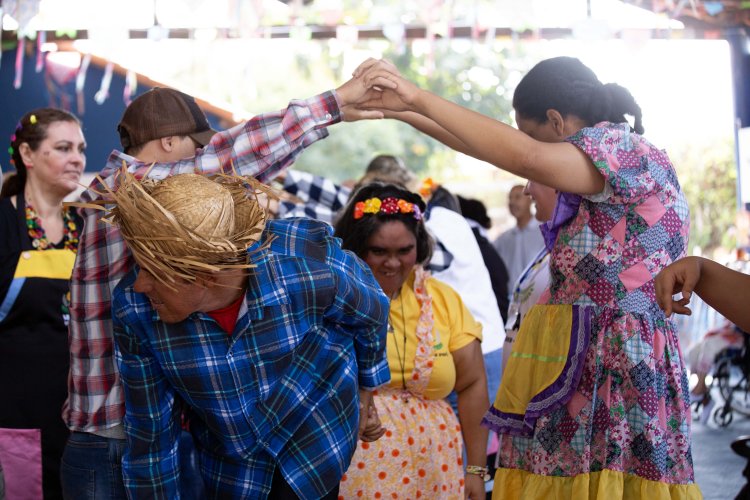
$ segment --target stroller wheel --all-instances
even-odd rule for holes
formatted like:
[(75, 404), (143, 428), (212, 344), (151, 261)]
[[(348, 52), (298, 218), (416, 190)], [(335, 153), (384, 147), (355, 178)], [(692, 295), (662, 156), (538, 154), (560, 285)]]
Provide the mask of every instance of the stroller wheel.
[(726, 427), (732, 423), (733, 417), (733, 411), (730, 405), (726, 404), (716, 411), (713, 416), (714, 421), (718, 426), (722, 427)]

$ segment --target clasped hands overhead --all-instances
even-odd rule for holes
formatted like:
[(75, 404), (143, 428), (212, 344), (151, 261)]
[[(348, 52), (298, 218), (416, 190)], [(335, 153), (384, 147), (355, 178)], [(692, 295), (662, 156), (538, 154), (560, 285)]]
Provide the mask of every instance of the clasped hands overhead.
[(392, 117), (393, 113), (408, 111), (416, 111), (416, 103), (421, 89), (403, 77), (395, 66), (387, 60), (368, 58), (356, 68), (351, 79), (336, 90), (342, 101), (342, 109), (345, 121), (351, 121), (364, 118), (379, 118)]

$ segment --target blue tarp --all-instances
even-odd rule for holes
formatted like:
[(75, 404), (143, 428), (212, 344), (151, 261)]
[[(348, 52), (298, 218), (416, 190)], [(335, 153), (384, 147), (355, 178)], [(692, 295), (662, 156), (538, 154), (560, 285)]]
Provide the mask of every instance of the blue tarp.
[[(67, 94), (70, 98), (70, 111), (79, 116), (83, 123), (83, 131), (88, 145), (86, 172), (95, 172), (100, 170), (112, 150), (120, 148), (116, 127), (125, 108), (123, 94), (125, 86), (125, 77), (115, 72), (112, 77), (108, 98), (100, 105), (93, 98), (100, 88), (105, 69), (92, 63), (88, 68), (83, 92), (84, 112), (81, 116), (78, 112), (75, 91), (75, 79), (66, 85), (57, 87), (57, 95), (51, 95), (45, 82), (45, 70), (35, 73), (35, 57), (27, 55), (24, 60), (22, 86), (18, 89), (14, 88), (13, 83), (16, 75), (15, 68), (15, 50), (3, 51), (0, 63), (0, 165), (4, 173), (14, 170), (9, 162), (10, 156), (7, 150), (10, 145), (10, 138), (20, 117), (32, 109), (52, 105), (61, 108), (60, 92)], [(207, 111), (208, 119), (213, 129), (220, 130), (219, 117)], [(139, 85), (136, 94), (140, 94), (151, 88)]]

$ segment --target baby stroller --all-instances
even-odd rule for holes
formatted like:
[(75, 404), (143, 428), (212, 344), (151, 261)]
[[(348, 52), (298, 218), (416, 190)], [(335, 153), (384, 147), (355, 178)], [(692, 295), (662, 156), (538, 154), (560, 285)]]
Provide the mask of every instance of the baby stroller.
[[(714, 364), (712, 388), (716, 386), (723, 399), (723, 405), (716, 409), (713, 415), (714, 422), (721, 427), (726, 427), (732, 423), (735, 412), (745, 416), (750, 416), (750, 334), (737, 328), (743, 335), (743, 346), (739, 348), (728, 348), (718, 355)], [(704, 403), (700, 401), (693, 404), (693, 409), (696, 413), (700, 413), (701, 407)]]

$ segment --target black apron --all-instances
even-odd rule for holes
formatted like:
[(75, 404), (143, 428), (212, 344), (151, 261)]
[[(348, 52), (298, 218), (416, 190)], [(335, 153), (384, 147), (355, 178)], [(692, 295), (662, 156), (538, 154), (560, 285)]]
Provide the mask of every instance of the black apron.
[[(74, 251), (49, 246), (46, 250), (34, 250), (26, 226), (25, 201), (21, 193), (17, 200), (15, 231), (0, 236), (9, 238), (0, 258), (5, 285), (0, 291), (0, 456), (6, 481), (6, 494), (10, 495), (15, 483), (21, 480), (25, 499), (37, 497), (43, 485), (45, 499), (62, 498), (59, 477), (60, 459), (69, 432), (61, 417), (62, 407), (67, 395), (67, 381), (69, 362), (68, 329), (69, 280), (75, 258)], [(12, 452), (12, 457), (8, 456), (8, 446)]]

